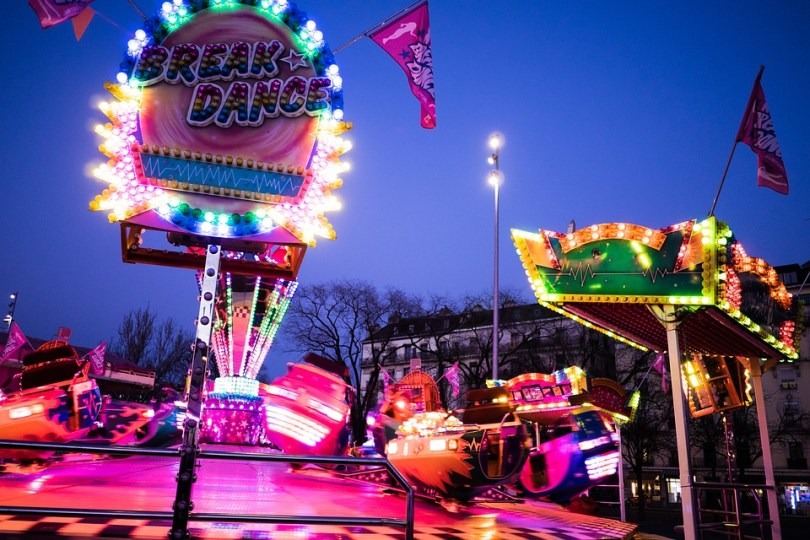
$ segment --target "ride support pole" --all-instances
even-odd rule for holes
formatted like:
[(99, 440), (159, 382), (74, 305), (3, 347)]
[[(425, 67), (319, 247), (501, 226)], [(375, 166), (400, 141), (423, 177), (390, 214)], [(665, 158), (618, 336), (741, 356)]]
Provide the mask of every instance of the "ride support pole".
[(190, 513), (194, 505), (191, 499), (192, 487), (197, 478), (196, 474), (200, 420), (203, 406), (203, 392), (205, 384), (212, 329), (221, 256), (221, 247), (216, 245), (208, 245), (201, 288), (200, 305), (198, 315), (195, 341), (190, 364), (186, 398), (188, 403), (187, 414), (184, 424), (183, 439), (179, 450), (180, 454), (179, 468), (176, 480), (177, 484), (176, 496), (173, 506), (173, 517), (172, 526), (168, 537), (173, 540), (184, 540), (189, 538), (188, 522)]

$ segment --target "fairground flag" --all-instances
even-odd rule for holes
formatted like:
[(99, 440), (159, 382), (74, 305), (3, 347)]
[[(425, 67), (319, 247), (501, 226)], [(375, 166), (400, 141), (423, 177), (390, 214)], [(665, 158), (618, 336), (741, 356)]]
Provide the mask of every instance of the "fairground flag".
[(86, 357), (89, 361), (91, 366), (91, 372), (96, 375), (103, 374), (104, 372), (104, 360), (106, 349), (106, 342), (103, 342), (87, 353)]
[(427, 0), (426, 0), (380, 28), (369, 33), (369, 37), (389, 54), (401, 67), (408, 78), (412, 93), (421, 103), (421, 127), (432, 129), (436, 127), (434, 76)]
[(458, 397), (460, 392), (459, 371), (459, 364), (457, 360), (444, 374), (452, 388), (453, 397)]
[(660, 373), (661, 377), (661, 382), (662, 390), (665, 394), (669, 392), (670, 384), (670, 376), (667, 368), (665, 355), (663, 353), (659, 353), (656, 357), (653, 363), (653, 368)]
[(392, 380), (392, 376), (384, 369), (383, 370), (382, 368), (381, 373), (383, 380), (383, 394), (386, 394), (389, 385), (391, 380)]
[[(29, 4), (36, 14), (43, 29), (46, 29), (70, 19), (76, 17), (84, 11), (93, 0), (29, 0)], [(77, 39), (82, 36), (77, 32)], [(89, 18), (85, 21), (89, 24)], [(87, 28), (85, 23), (84, 28)]]
[(25, 345), (28, 344), (27, 339), (19, 327), (16, 322), (12, 322), (11, 326), (8, 333), (7, 340), (0, 357), (0, 365), (4, 363)]
[(780, 148), (777, 140), (771, 115), (768, 108), (761, 83), (762, 69), (756, 80), (736, 138), (737, 142), (742, 142), (749, 146), (757, 156), (758, 164), (758, 186), (764, 186), (782, 194), (788, 194), (789, 186)]

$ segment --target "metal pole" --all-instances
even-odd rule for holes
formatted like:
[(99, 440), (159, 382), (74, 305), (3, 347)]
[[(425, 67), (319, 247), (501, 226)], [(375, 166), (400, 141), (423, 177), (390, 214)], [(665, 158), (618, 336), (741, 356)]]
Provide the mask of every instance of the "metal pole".
[(623, 445), (621, 433), (621, 427), (617, 425), (616, 428), (619, 440), (619, 448), (618, 477), (619, 505), (620, 505), (620, 519), (623, 523), (627, 521), (626, 514), (626, 508), (624, 492), (625, 488), (624, 475), (624, 470)]
[(14, 291), (16, 292), (10, 294), (10, 298), (9, 307), (10, 309), (5, 319), (7, 323), (7, 330), (10, 331), (12, 323), (14, 322), (14, 317), (18, 295), (18, 291)]
[(176, 496), (173, 506), (173, 520), (169, 536), (170, 540), (186, 540), (189, 536), (188, 525), (190, 513), (194, 506), (191, 496), (193, 486), (197, 478), (196, 474), (200, 420), (203, 408), (203, 392), (205, 385), (207, 366), (213, 322), (221, 255), (221, 247), (216, 245), (208, 245), (202, 282), (196, 334), (190, 366), (187, 387), (187, 413), (183, 428), (183, 439), (179, 449), (180, 462), (176, 479), (177, 483)]
[[(497, 182), (494, 189), (495, 213), (495, 218), (494, 222), (495, 226), (494, 237), (494, 282), (493, 305), (493, 351), (492, 372), (493, 380), (498, 380), (499, 362), (499, 263), (499, 186)], [(497, 158), (496, 160), (496, 172), (499, 171)]]
[(755, 396), (755, 402), (759, 427), (763, 466), (767, 488), (766, 493), (768, 504), (769, 515), (772, 522), (771, 529), (771, 540), (781, 540), (781, 526), (777, 500), (776, 484), (767, 422), (765, 398), (763, 388), (761, 367), (757, 358), (751, 358), (749, 362)]
[(499, 133), (492, 133), (489, 138), (489, 144), (493, 152), (489, 158), (489, 163), (495, 167), (489, 176), (489, 182), (494, 188), (494, 270), (493, 299), (492, 362), (492, 380), (498, 380), (499, 376), (499, 190), (502, 178), (499, 166), (499, 151), (503, 143), (503, 136)]
[(678, 322), (674, 306), (670, 305), (663, 305), (661, 311), (664, 317), (660, 318), (666, 330), (669, 364), (671, 378), (679, 467), (684, 535), (685, 540), (697, 540), (697, 516), (695, 512), (695, 502), (693, 496), (693, 483), (690, 454), (690, 448), (687, 424), (687, 409), (684, 397), (683, 384), (680, 365), (681, 361), (677, 330)]

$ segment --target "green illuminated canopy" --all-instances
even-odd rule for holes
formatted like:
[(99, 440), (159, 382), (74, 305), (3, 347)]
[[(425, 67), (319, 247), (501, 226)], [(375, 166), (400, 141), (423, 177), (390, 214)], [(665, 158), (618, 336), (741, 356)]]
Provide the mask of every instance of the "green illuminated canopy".
[(694, 220), (659, 229), (624, 223), (594, 225), (568, 234), (542, 230), (535, 233), (512, 229), (512, 237), (535, 294), (541, 304), (639, 348), (661, 351), (666, 349), (666, 332), (657, 317), (661, 306), (673, 306), (682, 318), (679, 328), (684, 352), (792, 360), (798, 357), (796, 345), (800, 331), (796, 304), (772, 268), (761, 259), (749, 257), (725, 224), (712, 217), (700, 222)]

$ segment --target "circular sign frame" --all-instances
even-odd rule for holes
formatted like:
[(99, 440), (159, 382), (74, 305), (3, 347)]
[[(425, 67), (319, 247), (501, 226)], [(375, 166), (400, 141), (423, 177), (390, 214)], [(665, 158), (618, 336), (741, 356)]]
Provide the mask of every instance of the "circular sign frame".
[(222, 239), (251, 239), (283, 227), (303, 243), (314, 246), (316, 237), (334, 239), (335, 233), (324, 214), (341, 206), (331, 191), (342, 186), (340, 175), (349, 167), (338, 158), (351, 147), (341, 135), (351, 127), (342, 118), (342, 80), (332, 54), (316, 24), (288, 0), (175, 0), (164, 3), (160, 13), (134, 34), (116, 82), (104, 85), (117, 100), (99, 106), (111, 122), (95, 129), (104, 140), (99, 149), (110, 159), (93, 172), (110, 185), (90, 203), (90, 210), (107, 211), (110, 222), (148, 222), (151, 228)]

